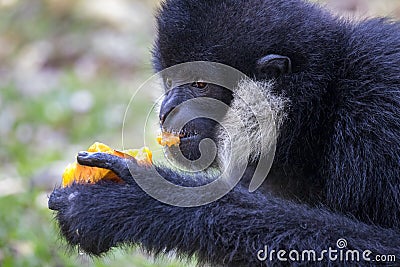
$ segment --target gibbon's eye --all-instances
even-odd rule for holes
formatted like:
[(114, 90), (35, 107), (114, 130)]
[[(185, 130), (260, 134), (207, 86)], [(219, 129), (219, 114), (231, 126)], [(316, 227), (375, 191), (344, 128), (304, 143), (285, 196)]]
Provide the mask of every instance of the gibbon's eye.
[(191, 86), (196, 88), (203, 89), (207, 87), (208, 85), (207, 83), (203, 82), (195, 82), (191, 84)]

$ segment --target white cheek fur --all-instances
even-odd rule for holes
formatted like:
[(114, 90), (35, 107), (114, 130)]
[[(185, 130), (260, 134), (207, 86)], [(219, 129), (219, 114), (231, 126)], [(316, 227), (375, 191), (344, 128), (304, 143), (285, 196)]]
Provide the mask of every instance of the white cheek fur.
[[(276, 143), (276, 140), (279, 135), (279, 129), (286, 117), (285, 109), (289, 106), (289, 100), (283, 96), (278, 96), (272, 93), (272, 89), (274, 85), (274, 81), (260, 82), (249, 79), (246, 79), (239, 82), (234, 92), (234, 98), (230, 108), (220, 125), (218, 144), (219, 149), (218, 162), (222, 170), (227, 167), (229, 162), (245, 162), (254, 161), (268, 153)], [(231, 166), (235, 167), (235, 163)]]

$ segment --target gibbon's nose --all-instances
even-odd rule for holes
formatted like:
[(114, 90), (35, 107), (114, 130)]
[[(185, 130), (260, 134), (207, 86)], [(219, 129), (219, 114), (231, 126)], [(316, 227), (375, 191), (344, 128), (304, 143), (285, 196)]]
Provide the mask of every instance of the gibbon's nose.
[(159, 115), (160, 123), (162, 125), (163, 125), (167, 117), (172, 111), (176, 106), (174, 99), (165, 99), (162, 104)]
[(159, 117), (161, 125), (163, 125), (164, 124), (166, 119), (170, 113), (182, 103), (189, 99), (190, 99), (190, 95), (188, 94), (184, 88), (176, 88), (172, 90), (171, 90), (165, 97), (162, 103), (159, 115)]

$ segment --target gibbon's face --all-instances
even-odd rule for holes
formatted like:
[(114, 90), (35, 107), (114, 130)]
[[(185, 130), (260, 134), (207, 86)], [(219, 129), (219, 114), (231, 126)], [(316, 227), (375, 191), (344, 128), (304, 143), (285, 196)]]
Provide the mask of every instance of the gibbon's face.
[[(245, 162), (249, 160), (255, 162), (262, 156), (269, 153), (276, 143), (279, 134), (279, 130), (286, 116), (285, 110), (290, 101), (284, 97), (278, 96), (273, 93), (274, 81), (258, 82), (249, 78), (243, 78), (234, 85), (232, 91), (217, 85), (200, 82), (196, 82), (175, 87), (172, 85), (166, 94), (160, 110), (160, 121), (163, 131), (180, 135), (180, 146), (167, 147), (167, 154), (183, 166), (189, 165), (179, 161), (180, 152), (186, 160), (197, 161), (204, 154), (209, 157), (204, 159), (211, 163), (210, 158), (222, 167), (232, 160), (232, 156), (237, 160)], [(215, 145), (201, 144), (205, 139), (211, 139)], [(225, 104), (226, 108), (221, 108), (220, 102)], [(200, 117), (208, 112), (209, 117)], [(200, 100), (207, 99), (205, 103)], [(214, 158), (213, 148), (216, 154)]]
[[(211, 112), (215, 107), (212, 102), (203, 100), (210, 98), (221, 102), (228, 106), (232, 100), (232, 95), (231, 91), (219, 86), (200, 81), (198, 81), (174, 87), (175, 81), (168, 77), (165, 80), (166, 93), (160, 109), (159, 117), (162, 131), (179, 135), (180, 139), (179, 146), (166, 147), (169, 155), (176, 156), (180, 151), (185, 158), (191, 161), (199, 160), (203, 152), (207, 154), (213, 153), (208, 149), (215, 149), (207, 145), (200, 146), (201, 140), (210, 139), (217, 143), (216, 131), (219, 123), (214, 119), (208, 118), (206, 116), (201, 116), (203, 110), (207, 110)], [(221, 120), (227, 110), (215, 110), (217, 117)]]

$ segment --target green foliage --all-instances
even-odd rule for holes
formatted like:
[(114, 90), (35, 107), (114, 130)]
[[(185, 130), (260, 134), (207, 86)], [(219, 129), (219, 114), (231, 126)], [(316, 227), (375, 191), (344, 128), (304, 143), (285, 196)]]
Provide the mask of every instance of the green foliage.
[[(47, 171), (58, 161), (62, 166), (74, 160), (75, 153), (86, 148), (95, 141), (102, 141), (116, 148), (121, 147), (121, 128), (125, 110), (134, 89), (151, 75), (149, 47), (152, 37), (151, 28), (138, 27), (122, 31), (116, 21), (111, 21), (106, 12), (100, 17), (91, 15), (93, 7), (84, 7), (89, 1), (39, 1), (0, 1), (0, 267), (47, 266), (185, 266), (167, 258), (155, 260), (136, 249), (115, 249), (110, 255), (100, 259), (93, 259), (76, 251), (69, 250), (59, 235), (52, 213), (47, 207), (47, 195), (61, 180), (62, 167), (56, 167), (56, 173)], [(143, 98), (139, 105), (132, 107), (133, 115), (128, 124), (141, 133), (140, 118), (144, 118), (151, 102), (149, 96), (138, 96)], [(134, 11), (138, 8), (146, 9), (150, 14), (143, 23), (151, 24), (151, 11), (154, 1), (115, 1), (125, 5)], [(121, 43), (134, 52), (125, 57), (115, 53), (112, 46), (116, 44), (118, 50)], [(137, 145), (141, 143), (135, 133), (129, 138), (138, 139)], [(110, 43), (108, 47), (101, 47), (106, 43)]]

